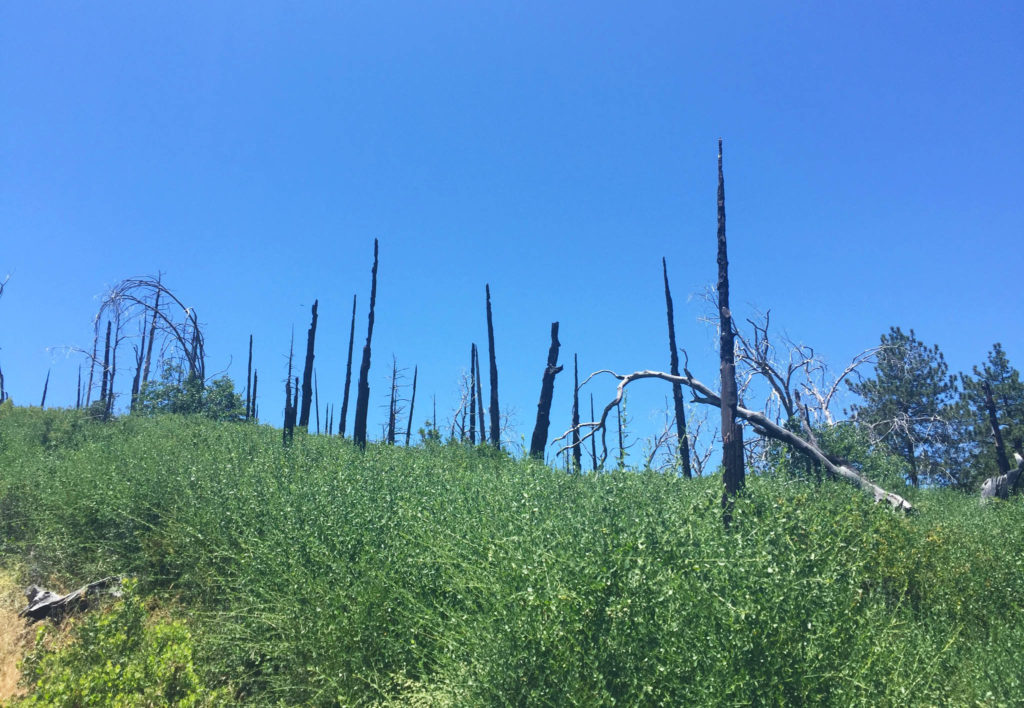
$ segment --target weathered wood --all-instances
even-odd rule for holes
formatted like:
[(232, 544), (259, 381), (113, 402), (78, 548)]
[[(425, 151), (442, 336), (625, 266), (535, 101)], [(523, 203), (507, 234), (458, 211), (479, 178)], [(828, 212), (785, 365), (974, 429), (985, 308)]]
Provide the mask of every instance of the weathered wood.
[(19, 613), (19, 617), (26, 618), (32, 622), (49, 618), (57, 622), (71, 612), (81, 611), (89, 608), (93, 599), (101, 594), (120, 598), (120, 577), (112, 576), (91, 583), (65, 595), (60, 595), (35, 585), (29, 586), (25, 592), (29, 605)]
[(578, 354), (574, 353), (574, 386), (572, 416), (572, 423), (574, 431), (572, 441), (572, 452), (574, 463), (574, 473), (579, 474), (582, 472), (582, 454), (578, 427), (580, 422), (579, 409), (579, 385)]
[(371, 362), (371, 349), (372, 335), (374, 323), (378, 265), (378, 240), (374, 239), (374, 259), (371, 274), (371, 291), (369, 308), (367, 338), (363, 350), (357, 389), (357, 396), (353, 436), (354, 440), (360, 447), (365, 448), (367, 436), (366, 432), (369, 396), (370, 392), (368, 378)]
[(414, 377), (412, 385), (412, 392), (410, 402), (409, 418), (408, 421), (405, 438), (405, 446), (408, 447), (410, 443), (410, 437), (413, 424), (413, 417), (416, 393), (418, 374), (418, 365), (414, 367)]
[[(687, 434), (685, 412), (681, 385), (673, 383), (672, 388), (677, 434), (677, 455), (681, 463), (684, 476), (688, 478), (692, 478), (690, 463), (689, 442)], [(670, 374), (679, 375), (679, 360), (675, 334), (674, 319), (674, 309), (668, 280), (666, 260), (663, 256), (663, 272), (670, 353)]]
[(542, 385), (535, 426), (531, 440), (530, 456), (536, 458), (543, 459), (546, 446), (550, 421), (550, 409), (552, 404), (554, 380), (556, 375), (562, 371), (562, 367), (557, 365), (558, 353), (560, 345), (558, 338), (559, 323), (554, 321), (551, 325), (551, 341), (546, 365), (542, 379)]
[(313, 384), (312, 380), (313, 374), (314, 352), (318, 313), (318, 300), (315, 300), (312, 306), (311, 324), (307, 333), (307, 345), (302, 378), (301, 401), (301, 408), (298, 425), (307, 431), (310, 419), (310, 412), (313, 396)]
[(340, 420), (338, 428), (338, 435), (343, 438), (345, 436), (347, 412), (348, 412), (350, 387), (352, 375), (352, 364), (356, 307), (356, 296), (354, 294), (351, 320), (345, 380)]

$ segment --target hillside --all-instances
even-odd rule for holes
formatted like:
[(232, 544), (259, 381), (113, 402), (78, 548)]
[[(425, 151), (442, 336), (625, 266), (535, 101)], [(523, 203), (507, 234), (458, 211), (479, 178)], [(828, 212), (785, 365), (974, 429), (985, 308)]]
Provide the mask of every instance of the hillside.
[(728, 531), (721, 526), (721, 477), (694, 480), (630, 470), (574, 477), (533, 462), (459, 444), (406, 448), (371, 444), (363, 454), (344, 439), (298, 435), (287, 449), (274, 428), (166, 416), (94, 422), (73, 411), (0, 408), (0, 565), (20, 580), (70, 588), (115, 573), (138, 581), (120, 613), (146, 611), (146, 627), (167, 627), (191, 653), (190, 670), (205, 689), (187, 700), (254, 704), (663, 705), (775, 704), (1004, 705), (1024, 703), (1024, 506), (1019, 499), (979, 506), (977, 498), (946, 490), (905, 490), (917, 513), (898, 514), (848, 485), (761, 474), (750, 478)]

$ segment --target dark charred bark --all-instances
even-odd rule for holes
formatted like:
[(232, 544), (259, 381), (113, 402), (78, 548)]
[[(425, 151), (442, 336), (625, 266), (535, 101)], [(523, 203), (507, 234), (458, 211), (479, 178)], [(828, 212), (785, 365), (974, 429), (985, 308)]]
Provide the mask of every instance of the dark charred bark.
[(88, 382), (86, 389), (85, 400), (84, 404), (87, 408), (90, 405), (94, 379), (94, 371), (97, 361), (97, 353), (99, 337), (99, 323), (98, 319), (95, 325), (94, 338), (94, 344), (90, 361), (90, 366)]
[(416, 393), (418, 374), (418, 365), (414, 369), (414, 377), (412, 385), (412, 391), (410, 403), (409, 417), (405, 437), (405, 446), (408, 447), (410, 443), (410, 437), (413, 426), (413, 417)]
[(318, 391), (318, 380), (315, 368), (313, 374), (314, 383), (313, 388), (315, 416), (316, 430), (316, 434), (320, 435), (320, 415)]
[(574, 472), (578, 474), (582, 472), (582, 454), (580, 441), (579, 428), (580, 419), (579, 412), (579, 395), (578, 355), (574, 353), (574, 388), (572, 414), (572, 424), (573, 428), (572, 443), (572, 452), (574, 463)]
[(40, 406), (40, 408), (45, 408), (45, 403), (48, 390), (48, 385), (51, 371), (48, 370), (46, 378), (44, 384)]
[(559, 323), (554, 321), (551, 325), (551, 341), (546, 366), (543, 377), (536, 422), (531, 441), (530, 456), (539, 459), (543, 460), (547, 441), (555, 376), (562, 371), (562, 367), (557, 365), (558, 354), (560, 345), (558, 338)]
[(4, 402), (7, 398), (6, 391), (4, 387), (4, 378), (2, 368), (0, 368), (0, 403)]
[(353, 436), (356, 444), (364, 449), (366, 445), (366, 433), (369, 393), (368, 375), (371, 363), (371, 342), (374, 322), (378, 264), (378, 242), (375, 238), (374, 245), (374, 260), (371, 275), (371, 291), (369, 309), (367, 338), (363, 350), (357, 389), (357, 400)]
[(100, 401), (102, 401), (104, 406), (104, 418), (109, 413), (108, 391), (110, 356), (111, 322), (108, 320), (106, 331), (106, 335), (101, 385)]
[(398, 374), (397, 365), (397, 361), (393, 356), (393, 369), (391, 383), (391, 389), (389, 407), (389, 414), (387, 426), (386, 438), (388, 445), (394, 445), (396, 440), (397, 396), (398, 382), (397, 378)]
[(157, 316), (159, 309), (161, 291), (158, 289), (155, 296), (147, 346), (145, 362), (140, 388), (148, 382), (151, 368), (151, 362), (153, 349), (155, 340)]
[(998, 422), (997, 413), (991, 387), (988, 381), (983, 381), (983, 385), (987, 412), (993, 436), (998, 467), (1000, 476), (1006, 474), (1010, 471), (1010, 466), (1000, 426)]
[(485, 286), (486, 296), (486, 307), (488, 334), (490, 379), (490, 401), (489, 405), (490, 419), (490, 442), (493, 447), (500, 448), (500, 414), (498, 398), (498, 372), (496, 362), (492, 313), (489, 284)]
[(344, 438), (346, 429), (346, 421), (349, 402), (349, 394), (351, 381), (354, 335), (356, 308), (356, 297), (354, 294), (350, 331), (346, 371), (341, 412), (338, 430), (338, 435)]
[[(81, 367), (79, 364), (78, 371), (78, 377), (76, 397), (76, 411), (82, 407), (82, 384)], [(3, 402), (2, 390), (0, 390), (0, 402)], [(0, 375), (0, 381), (2, 381), (2, 375)], [(2, 389), (1, 385), (0, 389)]]
[(717, 199), (718, 221), (717, 246), (718, 278), (717, 287), (720, 322), (721, 426), (723, 445), (724, 490), (723, 499), (723, 520), (726, 526), (730, 525), (733, 500), (745, 484), (742, 438), (736, 422), (738, 399), (735, 371), (733, 326), (729, 302), (728, 259), (727, 252), (724, 177), (722, 162), (722, 143), (721, 138), (718, 142), (718, 192)]
[(616, 412), (618, 439), (618, 447), (619, 451), (618, 458), (618, 468), (622, 470), (625, 466), (625, 452), (623, 428), (621, 410), (621, 402), (616, 405)]
[(476, 346), (474, 342), (471, 346), (471, 364), (469, 384), (469, 392), (470, 396), (469, 405), (469, 441), (471, 445), (476, 445), (476, 409), (477, 405), (476, 398), (476, 379), (477, 375), (476, 368)]
[[(672, 389), (677, 431), (678, 451), (677, 453), (681, 463), (684, 476), (688, 478), (692, 478), (690, 463), (689, 445), (686, 428), (685, 409), (683, 401), (682, 386), (674, 382)], [(663, 271), (670, 353), (670, 374), (679, 376), (679, 360), (675, 334), (674, 319), (674, 310), (667, 273), (667, 266), (665, 258), (663, 258)]]
[(476, 375), (476, 397), (478, 409), (479, 433), (479, 438), (480, 444), (484, 444), (487, 440), (485, 426), (484, 409), (482, 395), (482, 376), (479, 355), (479, 350), (474, 346), (474, 359)]
[(115, 395), (115, 378), (117, 371), (117, 353), (121, 328), (120, 315), (118, 314), (115, 319), (117, 327), (114, 331), (113, 343), (111, 349), (111, 356), (110, 373), (108, 385), (108, 397), (106, 407), (106, 414), (108, 418), (113, 414)]
[[(591, 436), (591, 451), (593, 470), (596, 474), (598, 470), (598, 458), (596, 452), (596, 437)], [(590, 414), (591, 422), (595, 420), (593, 393), (590, 397)]]
[(292, 388), (291, 384), (292, 380), (294, 345), (294, 336), (292, 333), (288, 358), (288, 369), (286, 378), (285, 391), (286, 396), (283, 432), (283, 443), (286, 445), (292, 441), (294, 436), (295, 414), (293, 403)]
[(133, 379), (131, 393), (130, 412), (134, 413), (137, 407), (141, 384), (141, 377), (143, 365), (144, 352), (141, 348), (136, 348), (136, 370)]
[(252, 393), (252, 363), (253, 341), (253, 335), (250, 333), (249, 341), (247, 375), (245, 420), (248, 421), (251, 417)]
[(301, 410), (298, 425), (304, 429), (308, 430), (310, 415), (310, 409), (313, 397), (312, 384), (315, 340), (317, 321), (318, 300), (315, 300), (312, 309), (311, 324), (307, 334), (307, 345), (302, 380)]
[(253, 376), (252, 401), (252, 407), (251, 420), (256, 421), (258, 420), (257, 407), (256, 403), (258, 390), (258, 371), (254, 369)]

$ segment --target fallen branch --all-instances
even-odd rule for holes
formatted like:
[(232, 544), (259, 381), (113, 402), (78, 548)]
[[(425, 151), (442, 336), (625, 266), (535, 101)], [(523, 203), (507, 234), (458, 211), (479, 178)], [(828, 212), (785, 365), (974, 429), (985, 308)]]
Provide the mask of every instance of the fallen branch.
[[(872, 494), (876, 502), (884, 500), (896, 509), (908, 512), (912, 510), (912, 505), (899, 495), (887, 491), (871, 482), (849, 466), (838, 461), (823, 451), (818, 446), (779, 426), (761, 413), (737, 406), (736, 415), (751, 425), (758, 434), (786, 443), (821, 463), (828, 471), (847, 480)], [(607, 448), (605, 436), (607, 416), (622, 400), (625, 387), (634, 381), (653, 378), (684, 385), (690, 388), (695, 402), (721, 407), (721, 400), (718, 394), (701, 382), (693, 378), (688, 370), (683, 376), (674, 376), (665, 372), (646, 370), (625, 375), (606, 370), (602, 370), (591, 375), (587, 380), (601, 373), (607, 373), (619, 380), (615, 398), (605, 406), (599, 421), (580, 423), (552, 442), (564, 441), (574, 431), (589, 430), (579, 439), (581, 443), (594, 436), (598, 431), (602, 431), (602, 464), (607, 457)], [(559, 453), (571, 448), (571, 444), (560, 449)]]

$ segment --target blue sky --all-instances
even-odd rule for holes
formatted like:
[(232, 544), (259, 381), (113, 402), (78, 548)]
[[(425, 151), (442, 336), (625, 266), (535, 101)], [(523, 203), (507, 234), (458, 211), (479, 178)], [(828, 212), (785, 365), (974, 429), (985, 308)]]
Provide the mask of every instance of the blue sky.
[[(668, 368), (659, 259), (668, 257), (680, 340), (699, 379), (716, 378), (714, 334), (696, 320), (704, 306), (690, 299), (715, 280), (715, 140), (724, 137), (733, 304), (738, 315), (771, 307), (773, 321), (841, 366), (895, 324), (941, 346), (953, 370), (970, 369), (999, 340), (1018, 368), (1024, 361), (1021, 327), (1024, 158), (1024, 5), (1017, 3), (645, 3), (638, 7), (600, 2), (103, 3), (5, 3), (0, 10), (0, 275), (12, 274), (0, 305), (0, 365), (16, 403), (37, 403), (48, 368), (52, 371), (49, 404), (73, 404), (78, 362), (60, 347), (89, 345), (98, 294), (123, 277), (157, 273), (207, 323), (208, 368), (244, 381), (247, 337), (254, 334), (263, 419), (280, 424), (285, 356), (292, 326), (301, 346), (314, 297), (320, 300), (317, 366), (322, 399), (340, 403), (352, 294), (359, 294), (357, 342), (364, 336), (373, 241), (380, 238), (381, 263), (371, 388), (371, 431), (380, 429), (392, 353), (402, 367), (420, 366), (417, 426), (435, 394), (442, 421), (448, 416), (472, 340), (485, 347), (484, 283), (491, 283), (503, 406), (514, 409), (519, 433), (530, 438), (551, 321), (561, 321), (562, 363), (578, 351), (582, 370)], [(649, 428), (667, 390), (652, 382), (638, 388), (630, 407), (638, 428)], [(568, 424), (571, 371), (557, 379), (553, 431)], [(610, 381), (592, 387), (599, 404), (611, 396)]]

